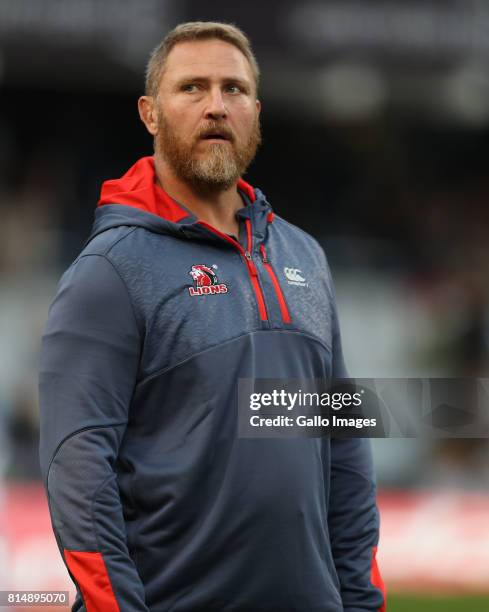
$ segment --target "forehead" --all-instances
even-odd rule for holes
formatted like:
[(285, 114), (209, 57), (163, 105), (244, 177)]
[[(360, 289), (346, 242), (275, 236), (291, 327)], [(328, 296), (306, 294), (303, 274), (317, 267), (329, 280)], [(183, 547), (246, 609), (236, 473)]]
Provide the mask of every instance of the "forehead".
[(168, 54), (163, 75), (162, 82), (166, 80), (171, 81), (177, 80), (186, 76), (198, 76), (204, 78), (223, 78), (234, 77), (253, 81), (253, 76), (248, 60), (236, 46), (222, 40), (210, 39), (212, 40), (188, 41), (177, 43)]

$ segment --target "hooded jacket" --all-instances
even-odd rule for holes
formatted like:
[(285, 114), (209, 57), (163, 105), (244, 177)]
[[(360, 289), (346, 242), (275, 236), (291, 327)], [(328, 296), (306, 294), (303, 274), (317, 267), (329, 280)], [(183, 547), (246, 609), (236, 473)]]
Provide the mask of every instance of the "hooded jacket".
[(170, 198), (156, 183), (152, 156), (139, 160), (121, 179), (104, 182), (92, 232), (83, 250), (61, 278), (43, 336), (40, 374), (41, 464), (55, 536), (65, 564), (78, 590), (73, 610), (92, 612), (200, 612), (204, 611), (353, 612), (384, 610), (383, 585), (374, 559), (378, 538), (378, 517), (369, 440), (320, 438), (252, 439), (237, 436), (237, 381), (241, 378), (309, 379), (346, 377), (331, 276), (324, 253), (314, 238), (274, 214), (263, 194), (240, 179), (237, 185), (245, 206), (237, 212), (241, 233), (237, 240), (210, 227)]

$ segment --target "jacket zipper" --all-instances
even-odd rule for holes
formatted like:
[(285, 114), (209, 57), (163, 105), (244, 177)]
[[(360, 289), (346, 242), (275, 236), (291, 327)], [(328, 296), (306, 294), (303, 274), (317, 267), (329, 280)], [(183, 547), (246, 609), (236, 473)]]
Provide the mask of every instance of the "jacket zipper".
[(199, 224), (205, 227), (210, 231), (224, 239), (240, 252), (246, 264), (257, 302), (260, 319), (263, 321), (268, 321), (267, 311), (263, 294), (258, 279), (258, 272), (254, 263), (252, 260), (252, 246), (251, 223), (249, 219), (246, 219), (247, 237), (248, 238), (246, 251), (241, 245), (241, 244), (229, 236), (221, 232), (212, 226), (203, 221), (198, 221)]
[(266, 251), (264, 246), (260, 244), (260, 250), (262, 257), (262, 261), (269, 275), (273, 285), (279, 305), (282, 317), (282, 321), (285, 323), (291, 323), (291, 319), (289, 311), (282, 291), (279, 282), (270, 262), (267, 257)]

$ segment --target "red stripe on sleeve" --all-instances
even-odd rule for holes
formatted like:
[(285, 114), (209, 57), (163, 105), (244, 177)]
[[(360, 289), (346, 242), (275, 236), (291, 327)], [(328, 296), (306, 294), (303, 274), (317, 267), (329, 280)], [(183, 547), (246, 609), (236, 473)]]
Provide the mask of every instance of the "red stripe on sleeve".
[(119, 606), (116, 600), (102, 555), (98, 552), (92, 552), (70, 551), (64, 548), (64, 554), (67, 565), (71, 573), (75, 579), (79, 587), (84, 599), (87, 612), (120, 612)]
[(377, 551), (377, 547), (374, 547), (372, 551), (371, 579), (371, 583), (381, 591), (383, 595), (384, 602), (380, 608), (379, 608), (378, 612), (386, 612), (386, 590), (385, 585), (381, 576), (378, 566), (376, 558)]

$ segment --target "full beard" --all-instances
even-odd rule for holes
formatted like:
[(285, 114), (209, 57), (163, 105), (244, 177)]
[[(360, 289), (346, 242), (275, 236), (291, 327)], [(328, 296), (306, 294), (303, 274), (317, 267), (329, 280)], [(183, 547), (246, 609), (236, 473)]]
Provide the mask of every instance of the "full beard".
[[(248, 139), (244, 144), (238, 143), (234, 137), (229, 141), (221, 143), (210, 143), (206, 145), (206, 153), (198, 155), (195, 150), (201, 141), (200, 137), (189, 143), (180, 138), (177, 132), (166, 118), (160, 111), (158, 135), (155, 140), (155, 152), (167, 162), (177, 177), (191, 185), (195, 191), (204, 193), (225, 191), (233, 186), (244, 173), (255, 156), (258, 148), (261, 143), (261, 132), (258, 114)], [(206, 129), (219, 126), (218, 122), (206, 124)]]

